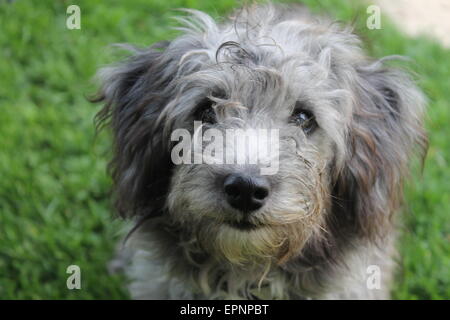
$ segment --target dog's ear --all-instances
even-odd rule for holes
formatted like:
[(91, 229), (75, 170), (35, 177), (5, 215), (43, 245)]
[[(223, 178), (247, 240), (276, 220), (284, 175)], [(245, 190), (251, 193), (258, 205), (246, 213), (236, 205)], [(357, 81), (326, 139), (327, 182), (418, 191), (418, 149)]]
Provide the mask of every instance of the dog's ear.
[(422, 127), (422, 119), (425, 103), (425, 98), (406, 73), (399, 70), (387, 68), (380, 62), (357, 68), (357, 79), (354, 84), (355, 99), (352, 119), (350, 123), (348, 139), (348, 151), (345, 162), (335, 185), (334, 190), (335, 201), (334, 210), (339, 212), (333, 217), (340, 221), (341, 227), (353, 229), (347, 231), (372, 238), (382, 236), (389, 230), (391, 215), (398, 208), (402, 198), (402, 181), (408, 173), (409, 162), (414, 152), (418, 150), (423, 158), (427, 147), (427, 139)]
[(116, 208), (121, 216), (126, 217), (138, 215), (159, 214), (167, 189), (170, 176), (171, 162), (162, 142), (161, 131), (157, 123), (157, 119), (170, 97), (170, 88), (173, 76), (176, 72), (173, 57), (165, 53), (168, 43), (161, 43), (148, 49), (141, 50), (129, 47), (133, 55), (121, 64), (99, 70), (99, 77), (102, 83), (102, 87), (94, 102), (104, 102), (105, 106), (96, 116), (98, 126), (108, 125), (113, 129), (114, 155), (109, 167), (115, 186)]

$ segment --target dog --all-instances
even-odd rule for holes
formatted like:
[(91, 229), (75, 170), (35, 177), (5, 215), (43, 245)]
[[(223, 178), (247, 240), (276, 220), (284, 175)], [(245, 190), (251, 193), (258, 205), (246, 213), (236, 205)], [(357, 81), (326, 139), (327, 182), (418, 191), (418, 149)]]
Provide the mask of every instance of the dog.
[[(387, 61), (396, 57), (373, 59), (364, 54), (359, 37), (353, 33), (352, 28), (312, 14), (302, 5), (277, 5), (268, 3), (252, 5), (236, 11), (224, 23), (216, 23), (208, 14), (188, 8), (180, 18), (182, 34), (174, 40), (161, 42), (144, 49), (121, 45), (132, 53), (125, 61), (99, 70), (102, 86), (95, 101), (105, 103), (97, 117), (98, 125), (112, 128), (114, 150), (110, 168), (114, 183), (115, 206), (120, 216), (134, 223), (118, 261), (130, 278), (130, 295), (136, 299), (388, 299), (397, 257), (395, 245), (402, 199), (402, 186), (409, 173), (409, 164), (414, 157), (425, 158), (428, 139), (422, 125), (427, 100), (407, 72), (387, 65)], [(196, 135), (195, 121), (200, 122), (202, 129), (214, 129), (219, 133), (236, 129), (275, 130), (279, 135), (276, 155), (277, 169), (271, 174), (263, 175), (261, 158), (253, 163), (192, 162), (188, 155), (183, 163), (174, 164), (173, 149), (177, 146), (172, 135), (176, 129)], [(196, 154), (207, 149), (208, 141), (190, 149)], [(233, 144), (224, 142), (224, 150), (235, 150)]]

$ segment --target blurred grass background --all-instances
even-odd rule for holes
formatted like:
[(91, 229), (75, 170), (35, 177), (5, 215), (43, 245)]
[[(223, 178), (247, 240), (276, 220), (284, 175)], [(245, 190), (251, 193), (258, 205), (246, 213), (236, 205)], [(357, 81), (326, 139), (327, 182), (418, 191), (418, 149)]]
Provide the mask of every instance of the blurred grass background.
[[(107, 45), (118, 42), (127, 42), (143, 46), (177, 35), (169, 26), (175, 26), (170, 17), (176, 14), (172, 8), (186, 7), (204, 10), (217, 18), (238, 5), (232, 0), (144, 0), (124, 1), (0, 0), (0, 299), (111, 299), (128, 298), (123, 277), (109, 275), (105, 266), (112, 255), (121, 223), (112, 219), (109, 190), (111, 182), (105, 171), (109, 153), (109, 137), (105, 132), (94, 138), (93, 118), (99, 107), (88, 103), (84, 97), (93, 93), (97, 87), (91, 80), (97, 68), (116, 60)], [(368, 30), (365, 26), (366, 8), (360, 1), (310, 0), (303, 2), (318, 12), (327, 12), (339, 20), (355, 22), (357, 32), (364, 38), (369, 53), (377, 57), (392, 54), (406, 55), (414, 60), (409, 67), (419, 75), (419, 83), (430, 99), (427, 126), (430, 136), (430, 148), (423, 174), (417, 171), (407, 189), (407, 198), (404, 217), (405, 225), (400, 243), (402, 258), (393, 293), (395, 299), (450, 299), (450, 170), (450, 53), (431, 40), (424, 38), (411, 39), (404, 36), (383, 17), (381, 30)], [(82, 290), (66, 289), (66, 267), (72, 264), (80, 265), (82, 274)], [(81, 7), (81, 30), (67, 30), (66, 25), (66, 7), (75, 3)]]

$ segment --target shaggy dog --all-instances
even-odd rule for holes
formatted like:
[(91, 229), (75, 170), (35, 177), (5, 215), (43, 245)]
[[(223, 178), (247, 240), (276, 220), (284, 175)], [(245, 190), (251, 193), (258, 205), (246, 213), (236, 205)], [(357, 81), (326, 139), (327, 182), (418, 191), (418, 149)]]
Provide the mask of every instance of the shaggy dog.
[[(349, 28), (312, 15), (302, 6), (278, 6), (267, 4), (247, 7), (236, 12), (226, 23), (218, 24), (206, 13), (185, 9), (188, 15), (179, 19), (183, 24), (181, 37), (142, 49), (125, 46), (133, 53), (125, 62), (102, 69), (99, 74), (103, 85), (97, 100), (106, 104), (98, 116), (99, 124), (111, 125), (114, 141), (114, 155), (110, 167), (115, 184), (116, 207), (121, 216), (132, 220), (136, 224), (129, 235), (124, 256), (131, 257), (132, 262), (125, 268), (132, 279), (131, 292), (134, 298), (228, 299), (232, 298), (305, 299), (389, 299), (389, 288), (394, 268), (396, 231), (394, 213), (399, 210), (402, 197), (402, 187), (413, 152), (424, 155), (428, 141), (421, 125), (425, 99), (408, 75), (397, 69), (385, 66), (386, 58), (373, 61), (362, 52), (360, 40)], [(220, 132), (230, 129), (270, 129), (279, 132), (278, 170), (269, 176), (260, 174), (261, 161), (251, 164), (223, 164), (219, 162), (174, 163), (172, 133), (177, 129), (185, 129), (193, 135), (195, 120), (202, 122), (202, 128), (213, 128)], [(226, 141), (224, 149), (231, 150), (235, 147)], [(206, 148), (209, 143), (202, 142), (200, 149)]]

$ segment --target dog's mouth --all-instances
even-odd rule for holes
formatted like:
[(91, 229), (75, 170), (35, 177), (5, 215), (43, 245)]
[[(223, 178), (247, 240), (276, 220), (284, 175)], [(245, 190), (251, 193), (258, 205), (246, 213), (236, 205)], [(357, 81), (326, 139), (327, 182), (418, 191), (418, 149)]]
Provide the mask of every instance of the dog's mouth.
[(226, 224), (231, 227), (239, 230), (246, 231), (254, 230), (259, 228), (263, 226), (262, 225), (253, 223), (247, 219), (243, 219), (239, 221), (235, 220), (233, 220), (225, 221)]

